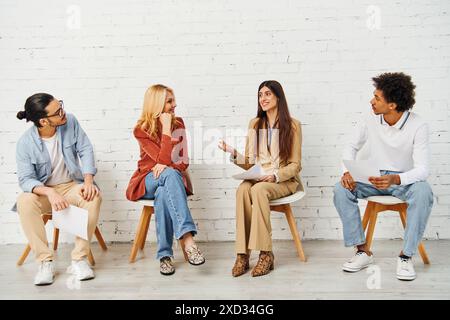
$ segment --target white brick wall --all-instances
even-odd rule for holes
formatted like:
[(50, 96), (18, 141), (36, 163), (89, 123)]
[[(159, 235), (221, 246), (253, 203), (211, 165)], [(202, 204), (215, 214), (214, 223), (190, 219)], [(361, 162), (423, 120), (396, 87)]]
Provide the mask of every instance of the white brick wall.
[[(133, 238), (140, 207), (125, 200), (124, 190), (136, 164), (138, 148), (130, 132), (139, 114), (145, 88), (154, 83), (164, 83), (174, 88), (178, 103), (178, 114), (183, 116), (192, 135), (195, 126), (204, 131), (216, 128), (221, 130), (245, 128), (249, 119), (256, 114), (256, 89), (263, 79), (277, 79), (284, 85), (292, 115), (303, 122), (303, 178), (308, 194), (294, 209), (301, 232), (308, 239), (341, 239), (341, 223), (332, 204), (332, 187), (339, 177), (339, 162), (342, 147), (361, 111), (367, 107), (372, 92), (371, 77), (383, 71), (402, 71), (411, 74), (417, 86), (417, 104), (414, 109), (431, 124), (432, 174), (429, 180), (435, 193), (435, 205), (426, 233), (428, 239), (450, 238), (450, 135), (449, 131), (450, 43), (450, 3), (445, 0), (390, 1), (297, 1), (291, 0), (269, 1), (204, 0), (200, 1), (163, 0), (101, 1), (0, 0), (0, 135), (1, 139), (0, 176), (0, 243), (25, 242), (17, 216), (9, 211), (19, 192), (15, 171), (15, 143), (27, 126), (14, 117), (30, 94), (45, 91), (64, 99), (68, 111), (75, 113), (94, 144), (99, 173), (97, 179), (103, 191), (104, 202), (99, 223), (107, 241), (128, 241)], [(234, 195), (238, 182), (229, 177), (240, 170), (225, 162), (206, 165), (199, 162), (224, 159), (220, 153), (212, 156), (202, 155), (199, 146), (195, 145), (197, 156), (191, 170), (197, 193), (189, 203), (200, 231), (198, 237), (203, 240), (234, 240)], [(386, 238), (402, 237), (400, 222), (396, 215), (385, 214), (379, 221), (375, 236)], [(290, 235), (285, 219), (281, 215), (273, 214), (273, 237), (288, 240)], [(156, 239), (152, 231), (149, 239)], [(71, 238), (63, 235), (63, 241)]]

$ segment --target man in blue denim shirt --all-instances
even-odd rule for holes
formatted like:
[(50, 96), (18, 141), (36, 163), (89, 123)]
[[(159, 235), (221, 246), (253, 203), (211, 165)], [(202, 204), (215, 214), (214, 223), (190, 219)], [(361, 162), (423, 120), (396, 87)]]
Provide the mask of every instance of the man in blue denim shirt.
[[(63, 210), (71, 205), (88, 210), (88, 238), (91, 239), (97, 224), (101, 202), (99, 191), (93, 180), (96, 172), (92, 144), (74, 116), (65, 112), (63, 102), (46, 93), (39, 93), (27, 98), (25, 105), (25, 111), (18, 112), (17, 118), (34, 122), (34, 126), (25, 132), (18, 142), (16, 151), (17, 171), (20, 188), (24, 191), (18, 198), (17, 203), (13, 210), (17, 209), (24, 232), (39, 264), (39, 268), (34, 281), (35, 285), (45, 285), (53, 283), (55, 272), (53, 260), (53, 251), (49, 249), (42, 214)], [(76, 236), (74, 251), (72, 251), (72, 263), (69, 269), (79, 280), (86, 280), (94, 278), (94, 273), (86, 261), (90, 248), (89, 241)]]
[(346, 246), (355, 246), (357, 250), (356, 255), (343, 265), (343, 270), (349, 272), (357, 272), (373, 263), (373, 257), (367, 246), (358, 205), (358, 200), (370, 197), (387, 195), (396, 197), (406, 202), (408, 206), (403, 248), (397, 259), (397, 278), (401, 280), (414, 280), (416, 276), (411, 257), (415, 254), (420, 243), (433, 205), (433, 195), (430, 185), (425, 181), (429, 174), (429, 140), (428, 125), (416, 114), (409, 111), (415, 103), (414, 94), (415, 85), (411, 82), (411, 77), (401, 73), (385, 73), (373, 79), (375, 87), (374, 96), (371, 102), (373, 114), (367, 116), (366, 120), (360, 123), (356, 132), (352, 136), (351, 141), (344, 150), (343, 160), (355, 160), (357, 153), (368, 140), (370, 148), (370, 158), (381, 170), (381, 177), (370, 177), (368, 183), (356, 182), (345, 167), (341, 182), (336, 184), (334, 191), (334, 203), (343, 224), (344, 241)]

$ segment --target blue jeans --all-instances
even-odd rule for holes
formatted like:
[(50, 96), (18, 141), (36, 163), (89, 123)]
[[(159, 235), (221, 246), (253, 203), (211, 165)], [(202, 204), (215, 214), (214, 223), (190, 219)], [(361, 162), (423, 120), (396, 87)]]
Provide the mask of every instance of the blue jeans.
[[(407, 185), (392, 185), (387, 189), (381, 190), (374, 187), (374, 185), (357, 182), (356, 187), (352, 192), (344, 188), (340, 182), (335, 185), (334, 192), (334, 204), (339, 214), (343, 224), (343, 230), (345, 246), (350, 247), (365, 244), (366, 241), (357, 200), (373, 196), (391, 195), (404, 201), (408, 204), (407, 213), (407, 219), (404, 237), (403, 254), (410, 257), (415, 254), (420, 243), (433, 205), (433, 194), (430, 186), (425, 180)], [(388, 174), (398, 174), (398, 172), (386, 171), (381, 171), (381, 175)]]
[(173, 257), (173, 252), (172, 248), (174, 233), (177, 240), (190, 231), (194, 236), (197, 231), (187, 204), (187, 197), (181, 173), (177, 170), (166, 167), (156, 180), (152, 172), (145, 177), (146, 193), (141, 199), (147, 199), (154, 200), (154, 206), (156, 218), (156, 229), (158, 245), (157, 259), (164, 257)]

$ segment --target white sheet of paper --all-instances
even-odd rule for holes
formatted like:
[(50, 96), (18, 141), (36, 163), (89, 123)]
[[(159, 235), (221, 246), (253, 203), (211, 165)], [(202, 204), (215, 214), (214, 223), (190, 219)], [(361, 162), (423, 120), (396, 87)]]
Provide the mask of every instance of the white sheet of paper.
[(53, 211), (52, 216), (53, 225), (57, 228), (61, 230), (80, 237), (88, 241), (87, 231), (88, 227), (88, 212), (87, 210), (70, 205), (69, 207), (63, 210), (59, 211)]
[(260, 178), (266, 174), (260, 164), (256, 164), (253, 166), (248, 170), (240, 174), (238, 174), (231, 176), (235, 179), (240, 180), (256, 180)]
[(354, 180), (359, 182), (366, 183), (370, 184), (368, 178), (372, 176), (379, 177), (380, 175), (380, 170), (374, 163), (369, 160), (343, 160), (345, 166), (349, 171)]

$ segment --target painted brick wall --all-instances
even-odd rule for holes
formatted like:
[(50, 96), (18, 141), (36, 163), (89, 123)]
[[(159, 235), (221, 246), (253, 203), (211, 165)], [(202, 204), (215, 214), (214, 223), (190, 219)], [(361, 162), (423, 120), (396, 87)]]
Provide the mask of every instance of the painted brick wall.
[[(403, 71), (411, 75), (417, 86), (417, 103), (414, 109), (430, 123), (432, 158), (430, 182), (435, 194), (435, 206), (425, 235), (429, 239), (450, 238), (450, 135), (449, 131), (450, 119), (450, 2), (443, 0), (393, 1), (297, 1), (291, 0), (269, 1), (204, 0), (198, 1), (165, 0), (97, 1), (43, 1), (0, 0), (0, 182), (0, 243), (25, 242), (17, 215), (8, 211), (20, 191), (17, 184), (15, 160), (15, 142), (28, 126), (15, 118), (27, 97), (36, 92), (48, 92), (65, 101), (67, 111), (74, 113), (94, 144), (98, 170), (97, 180), (103, 191), (104, 202), (99, 224), (107, 241), (130, 241), (134, 235), (141, 207), (125, 200), (124, 191), (138, 159), (138, 146), (130, 132), (139, 114), (144, 92), (150, 84), (164, 83), (174, 88), (178, 104), (177, 112), (184, 118), (193, 140), (190, 151), (193, 163), (191, 167), (196, 193), (189, 203), (199, 228), (199, 239), (207, 241), (234, 240), (234, 210), (235, 190), (239, 182), (229, 177), (241, 170), (231, 165), (215, 147), (217, 139), (223, 135), (242, 147), (242, 140), (237, 138), (256, 112), (256, 95), (259, 82), (268, 79), (277, 79), (284, 85), (292, 115), (303, 123), (303, 179), (308, 196), (294, 206), (298, 226), (305, 239), (342, 239), (341, 223), (332, 204), (332, 189), (340, 174), (339, 164), (342, 148), (361, 112), (369, 107), (372, 90), (371, 77), (383, 71)], [(398, 216), (387, 213), (379, 221), (375, 237), (398, 238), (402, 233)], [(280, 214), (273, 213), (273, 238), (286, 240), (291, 237), (285, 220)], [(155, 240), (153, 231), (148, 239)], [(71, 239), (63, 234), (62, 241)]]

